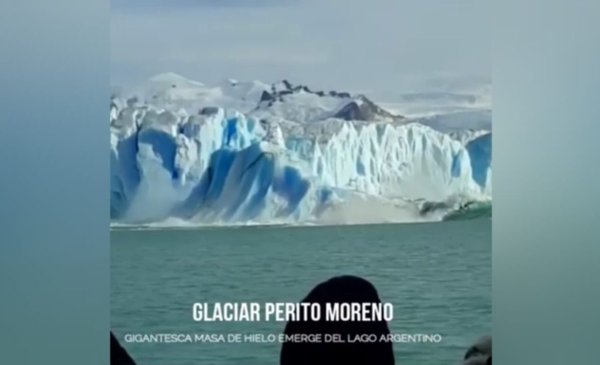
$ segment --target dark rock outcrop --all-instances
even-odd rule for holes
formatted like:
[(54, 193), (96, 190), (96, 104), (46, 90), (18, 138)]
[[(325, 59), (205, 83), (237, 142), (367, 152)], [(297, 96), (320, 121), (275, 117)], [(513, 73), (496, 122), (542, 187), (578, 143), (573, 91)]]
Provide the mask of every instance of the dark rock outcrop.
[(292, 87), (291, 83), (287, 80), (284, 79), (282, 82), (286, 88), (286, 89), (290, 90)]
[(274, 99), (273, 95), (270, 93), (266, 91), (263, 91), (261, 95), (260, 101), (258, 102), (269, 101), (273, 101)]
[[(349, 99), (349, 102), (338, 110), (330, 113), (329, 117), (352, 121), (395, 121), (402, 118), (401, 116), (392, 114), (377, 105), (363, 95), (359, 95), (354, 97), (348, 92), (340, 92), (333, 90), (326, 92), (321, 90), (317, 91), (313, 91), (307, 85), (293, 85), (287, 79), (278, 84), (272, 84), (270, 92), (264, 90), (256, 108), (256, 109), (274, 106), (274, 102), (284, 102), (284, 96), (302, 92), (309, 93), (321, 97), (332, 97), (342, 99)], [(283, 88), (276, 86), (283, 84)]]
[(362, 111), (360, 106), (354, 100), (343, 107), (333, 115), (333, 117), (345, 120), (367, 120), (368, 118), (367, 114)]
[(219, 109), (218, 107), (214, 107), (208, 106), (210, 107), (203, 107), (199, 112), (200, 115), (213, 115), (218, 113)]
[(361, 95), (357, 99), (350, 102), (331, 116), (333, 117), (349, 121), (352, 120), (364, 121), (383, 120), (391, 120), (399, 118), (398, 116), (392, 114), (378, 106), (368, 99)]

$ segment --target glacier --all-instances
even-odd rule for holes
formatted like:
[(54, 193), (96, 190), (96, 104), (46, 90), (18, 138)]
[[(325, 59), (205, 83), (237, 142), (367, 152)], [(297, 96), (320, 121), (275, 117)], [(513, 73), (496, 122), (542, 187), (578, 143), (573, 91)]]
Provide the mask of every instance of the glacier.
[[(491, 131), (478, 131), (457, 135), (436, 130), (426, 125), (408, 120), (392, 121), (349, 121), (330, 117), (304, 122), (279, 116), (264, 117), (264, 111), (254, 114), (252, 109), (213, 106), (196, 111), (173, 104), (169, 105), (112, 97), (110, 114), (111, 146), (110, 214), (113, 222), (132, 224), (155, 222), (185, 222), (189, 224), (307, 223), (324, 224), (440, 220), (446, 212), (468, 201), (491, 201)], [(261, 94), (254, 83), (249, 89), (257, 97)], [(190, 94), (190, 84), (186, 84), (186, 95)], [(193, 91), (193, 97), (196, 102), (198, 91)], [(191, 87), (204, 87), (199, 82)]]

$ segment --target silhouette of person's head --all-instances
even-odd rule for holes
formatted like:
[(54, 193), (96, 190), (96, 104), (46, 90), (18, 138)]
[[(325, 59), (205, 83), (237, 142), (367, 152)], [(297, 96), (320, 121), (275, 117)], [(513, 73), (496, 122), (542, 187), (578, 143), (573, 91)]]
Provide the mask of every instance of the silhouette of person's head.
[[(358, 277), (350, 276), (342, 276), (330, 279), (316, 286), (302, 302), (319, 303), (322, 308), (322, 315), (320, 321), (288, 321), (284, 331), (286, 335), (299, 334), (339, 334), (344, 342), (349, 336), (364, 335), (376, 335), (378, 339), (390, 333), (387, 323), (383, 321), (325, 321), (325, 303), (382, 303), (374, 286), (366, 280)], [(324, 341), (318, 342), (283, 342), (280, 360), (280, 365), (389, 365), (394, 364), (394, 356), (391, 341), (379, 341), (373, 342), (337, 343)]]

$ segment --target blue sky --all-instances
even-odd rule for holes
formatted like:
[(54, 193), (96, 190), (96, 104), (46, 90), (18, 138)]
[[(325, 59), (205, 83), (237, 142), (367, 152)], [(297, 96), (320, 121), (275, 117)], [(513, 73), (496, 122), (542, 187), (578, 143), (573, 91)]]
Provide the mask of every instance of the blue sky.
[(378, 0), (362, 1), (340, 0), (111, 0), (111, 71), (113, 85), (127, 86), (139, 83), (157, 73), (171, 71), (208, 83), (218, 82), (226, 78), (272, 82), (283, 78), (323, 88), (334, 88), (371, 93), (387, 93), (418, 80), (440, 75), (489, 77), (491, 73), (490, 1), (462, 0)]

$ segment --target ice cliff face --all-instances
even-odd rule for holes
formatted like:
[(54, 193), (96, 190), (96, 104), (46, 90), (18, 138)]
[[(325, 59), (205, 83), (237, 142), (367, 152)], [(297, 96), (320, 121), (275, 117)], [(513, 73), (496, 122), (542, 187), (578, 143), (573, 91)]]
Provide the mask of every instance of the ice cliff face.
[(446, 201), (450, 199), (488, 199), (491, 194), (491, 133), (479, 133), (469, 138), (457, 138), (417, 123), (359, 122), (330, 118), (304, 123), (273, 117), (264, 119), (260, 116), (218, 107), (205, 107), (199, 112), (115, 98), (111, 103), (111, 217), (116, 222), (152, 222), (174, 219), (203, 224), (256, 222), (261, 223), (339, 221), (361, 213), (375, 220), (415, 220), (421, 217), (416, 201)]

